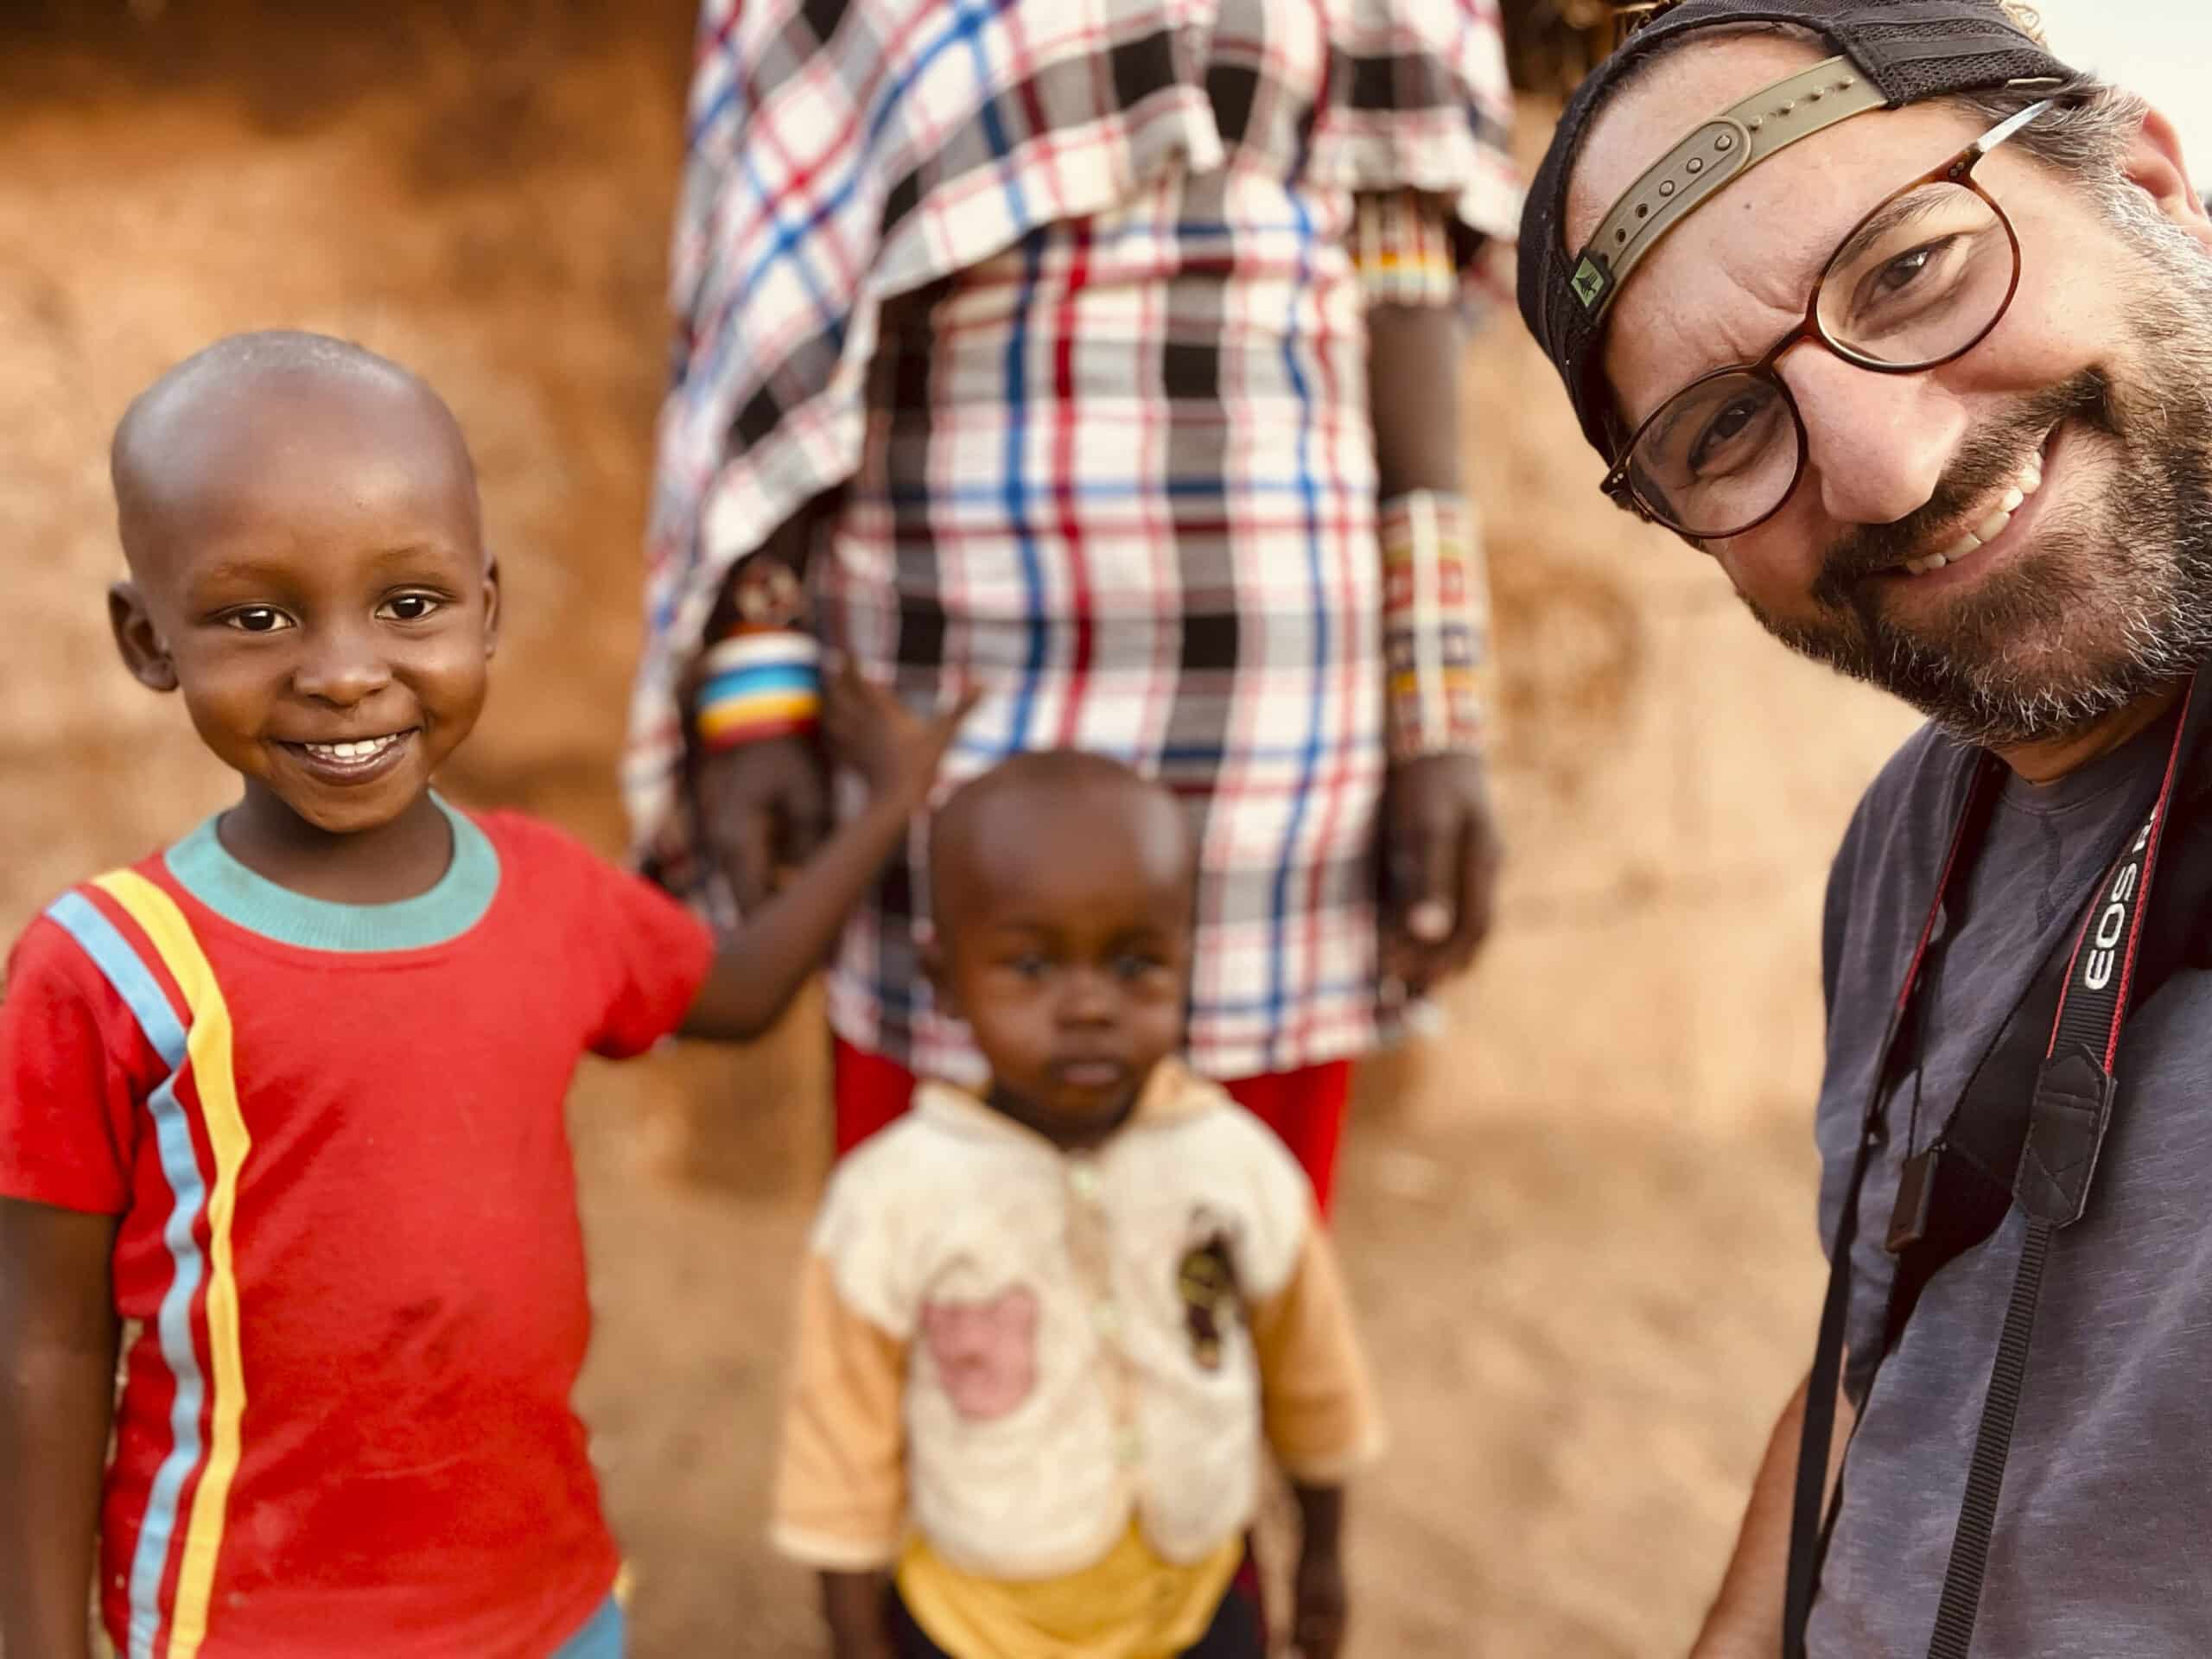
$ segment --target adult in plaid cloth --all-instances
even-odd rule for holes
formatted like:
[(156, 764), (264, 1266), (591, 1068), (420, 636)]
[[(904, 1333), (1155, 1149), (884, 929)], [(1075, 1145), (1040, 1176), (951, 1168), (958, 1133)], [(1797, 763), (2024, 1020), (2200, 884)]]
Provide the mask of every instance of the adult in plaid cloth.
[[(948, 787), (1022, 748), (1070, 747), (1106, 752), (1166, 780), (1192, 809), (1204, 853), (1191, 1058), (1276, 1124), (1326, 1194), (1352, 1058), (1382, 1036), (1405, 1000), (1468, 963), (1488, 925), (1497, 855), (1480, 757), (1483, 582), (1464, 499), (1454, 384), (1462, 276), (1485, 238), (1510, 234), (1518, 200), (1504, 149), (1510, 105), (1493, 0), (706, 0), (690, 101), (690, 155), (674, 245), (675, 380), (661, 420), (644, 653), (625, 779), (642, 863), (671, 887), (711, 906), (748, 906), (822, 834), (832, 791), (812, 712), (823, 663), (849, 660), (924, 705), (973, 680), (987, 692), (947, 765)], [(915, 936), (927, 909), (920, 835), (845, 935), (829, 980), (842, 1150), (905, 1109), (914, 1072), (978, 1081), (963, 1030), (931, 1007)]]

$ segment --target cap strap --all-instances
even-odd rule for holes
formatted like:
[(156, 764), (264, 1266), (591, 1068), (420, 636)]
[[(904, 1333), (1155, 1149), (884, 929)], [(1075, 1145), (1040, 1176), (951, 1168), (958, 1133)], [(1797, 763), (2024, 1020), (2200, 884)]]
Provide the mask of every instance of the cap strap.
[(1885, 104), (1885, 95), (1847, 57), (1836, 56), (1770, 86), (1699, 125), (1641, 176), (1612, 207), (1577, 258), (1567, 281), (1576, 300), (1592, 321), (1602, 315), (1634, 266), (1674, 225), (1733, 178), (1789, 145), (1835, 124)]

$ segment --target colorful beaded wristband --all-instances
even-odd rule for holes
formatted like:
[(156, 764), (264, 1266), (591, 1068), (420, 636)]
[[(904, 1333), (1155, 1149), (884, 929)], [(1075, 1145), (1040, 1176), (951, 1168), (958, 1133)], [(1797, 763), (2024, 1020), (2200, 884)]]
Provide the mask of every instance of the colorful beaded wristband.
[(1458, 300), (1462, 282), (1442, 211), (1432, 199), (1409, 191), (1379, 194), (1363, 194), (1356, 200), (1354, 224), (1347, 244), (1351, 262), (1370, 303), (1415, 307), (1448, 307)]
[(694, 705), (699, 742), (709, 750), (721, 750), (770, 738), (811, 734), (818, 728), (822, 709), (821, 650), (815, 638), (793, 629), (744, 630), (721, 640), (703, 654)]
[(1420, 490), (1383, 503), (1379, 524), (1384, 579), (1383, 613), (1389, 746), (1394, 761), (1436, 753), (1479, 752), (1489, 725), (1489, 588), (1472, 512), (1463, 496)]

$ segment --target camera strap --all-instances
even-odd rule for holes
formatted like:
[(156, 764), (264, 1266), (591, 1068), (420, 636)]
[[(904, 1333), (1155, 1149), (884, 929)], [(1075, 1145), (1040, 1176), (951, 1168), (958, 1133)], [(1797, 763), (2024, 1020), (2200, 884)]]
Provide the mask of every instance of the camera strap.
[[(1929, 1273), (1978, 1239), (1942, 1196), (1965, 1181), (2010, 1179), (2009, 1207), (2001, 1200), (1978, 1225), (1984, 1237), (2011, 1206), (2027, 1217), (2026, 1235), (1986, 1392), (1929, 1652), (1931, 1659), (1967, 1659), (2052, 1236), (2083, 1215), (2118, 1086), (2113, 1070), (2141, 957), (2149, 898), (2183, 762), (2203, 720), (2192, 679), (2185, 690), (2156, 800), (2145, 821), (2094, 887), (2082, 918), (2023, 998), (1938, 1143), (1907, 1160), (1886, 1244), (1900, 1256), (1901, 1300), (1893, 1300), (1885, 1348), (1893, 1342)], [(1866, 1105), (1830, 1256), (1830, 1274), (1807, 1394), (1796, 1483), (1783, 1623), (1784, 1659), (1801, 1659), (1834, 1508), (1823, 1503), (1846, 1338), (1861, 1188), (1874, 1151), (1885, 1139), (1883, 1109), (1901, 1032), (1914, 1020), (1930, 948), (1947, 904), (1976, 856), (2002, 785), (2003, 763), (1985, 753), (1974, 766), (1926, 918), (1890, 1014)], [(2026, 1113), (1973, 1109), (1996, 1086), (2017, 1091), (2026, 1080)]]

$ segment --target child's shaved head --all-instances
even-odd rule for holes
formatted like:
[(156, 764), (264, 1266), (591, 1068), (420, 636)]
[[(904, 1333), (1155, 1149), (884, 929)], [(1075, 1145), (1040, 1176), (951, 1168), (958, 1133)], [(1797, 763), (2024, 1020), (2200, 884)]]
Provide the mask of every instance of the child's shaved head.
[(359, 345), (313, 333), (278, 330), (230, 335), (177, 364), (133, 400), (116, 429), (110, 454), (123, 550), (135, 573), (172, 542), (170, 518), (201, 505), (240, 471), (255, 472), (297, 432), (302, 418), (343, 409), (349, 422), (376, 428), (375, 442), (416, 472), (437, 475), (481, 533), (474, 468), (459, 424), (442, 398), (414, 372)]
[(1019, 753), (959, 789), (937, 813), (931, 831), (931, 884), (940, 937), (946, 924), (948, 906), (957, 911), (976, 883), (989, 884), (1016, 874), (1032, 856), (1077, 861), (1097, 851), (1102, 836), (1161, 883), (1188, 885), (1194, 874), (1192, 846), (1185, 816), (1168, 790), (1110, 757), (1075, 749)]
[(1194, 845), (1184, 810), (1165, 788), (1106, 757), (1068, 750), (1020, 753), (958, 791), (934, 820), (931, 849), (933, 979), (948, 1007), (964, 1017), (995, 1077), (992, 1101), (1000, 1109), (1064, 1146), (1091, 1141), (1124, 1121), (1156, 1065), (1180, 1046), (1188, 989), (1195, 873)]
[(110, 618), (124, 662), (149, 688), (181, 690), (201, 740), (246, 779), (245, 812), (227, 821), (234, 835), (258, 823), (275, 842), (311, 830), (346, 836), (395, 823), (447, 833), (429, 791), (430, 776), (472, 728), (482, 706), (498, 619), (498, 575), (486, 556), (474, 467), (454, 415), (423, 379), (361, 346), (315, 334), (275, 331), (224, 339), (170, 370), (130, 404), (112, 440), (111, 462), (121, 539), (132, 578), (110, 590)]

